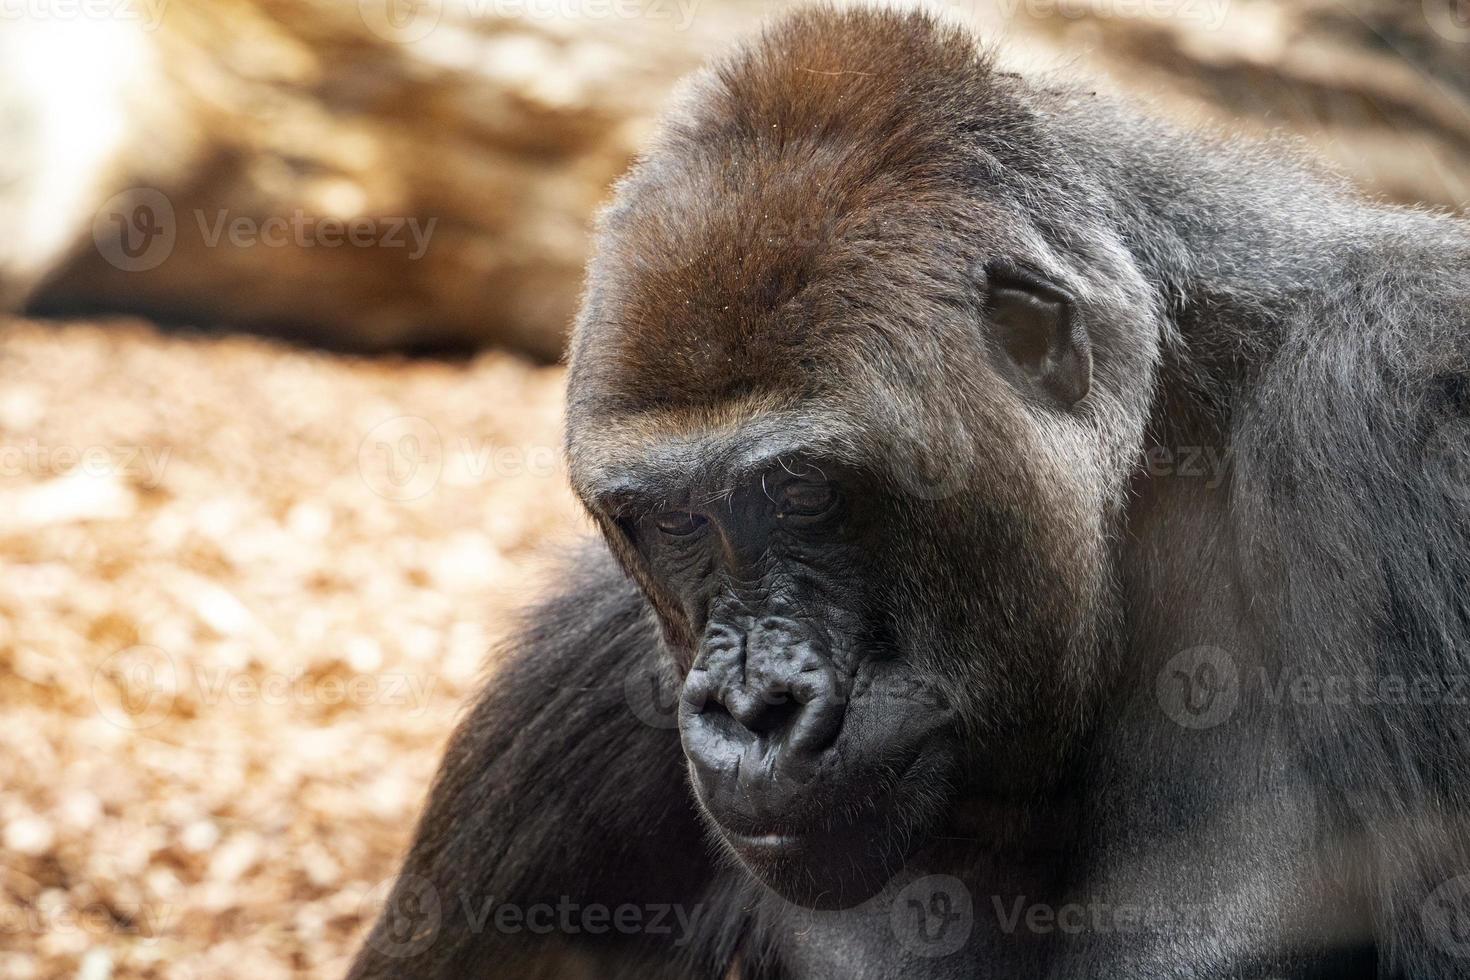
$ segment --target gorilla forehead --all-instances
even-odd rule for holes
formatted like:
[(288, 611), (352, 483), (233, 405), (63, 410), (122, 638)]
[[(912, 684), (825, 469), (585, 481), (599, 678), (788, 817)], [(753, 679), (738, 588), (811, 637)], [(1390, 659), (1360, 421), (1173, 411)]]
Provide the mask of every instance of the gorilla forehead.
[(911, 16), (868, 13), (834, 32), (831, 19), (790, 18), (759, 43), (695, 80), (688, 110), (673, 116), (605, 213), (572, 358), (573, 388), (598, 394), (597, 413), (623, 415), (653, 407), (700, 407), (767, 390), (821, 395), (836, 375), (848, 386), (865, 374), (931, 374), (960, 324), (955, 312), (974, 305), (974, 267), (1006, 222), (989, 220), (975, 198), (977, 149), (965, 133), (966, 120), (999, 98), (990, 66), (967, 36)]

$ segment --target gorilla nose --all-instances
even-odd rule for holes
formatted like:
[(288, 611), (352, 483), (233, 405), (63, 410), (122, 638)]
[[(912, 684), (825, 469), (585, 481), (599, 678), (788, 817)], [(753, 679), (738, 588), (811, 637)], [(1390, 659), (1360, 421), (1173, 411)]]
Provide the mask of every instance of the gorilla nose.
[(681, 706), (681, 726), (686, 750), (696, 766), (714, 774), (739, 772), (741, 782), (782, 773), (796, 774), (835, 741), (845, 706), (838, 675), (829, 660), (807, 643), (751, 643), (740, 649), (717, 650), (702, 657), (686, 679)]
[(712, 699), (706, 702), (706, 709), (723, 710), (746, 731), (758, 739), (766, 739), (791, 749), (817, 751), (828, 746), (841, 720), (841, 702), (836, 698), (831, 668), (823, 664), (816, 664), (791, 672), (757, 667), (747, 681), (712, 693)]

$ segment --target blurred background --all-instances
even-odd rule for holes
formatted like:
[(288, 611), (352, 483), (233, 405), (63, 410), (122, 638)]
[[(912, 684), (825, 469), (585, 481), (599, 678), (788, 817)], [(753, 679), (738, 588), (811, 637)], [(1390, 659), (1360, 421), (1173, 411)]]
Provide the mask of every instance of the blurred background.
[[(534, 593), (555, 542), (585, 529), (565, 488), (558, 446), (564, 335), (577, 302), (590, 222), (678, 77), (783, 6), (749, 0), (0, 0), (0, 840), (0, 978), (336, 977), (392, 875), (448, 733), (516, 606)], [(1470, 0), (967, 0), (929, 5), (981, 29), (1015, 66), (1081, 72), (1191, 124), (1291, 133), (1374, 197), (1458, 211), (1470, 203)]]

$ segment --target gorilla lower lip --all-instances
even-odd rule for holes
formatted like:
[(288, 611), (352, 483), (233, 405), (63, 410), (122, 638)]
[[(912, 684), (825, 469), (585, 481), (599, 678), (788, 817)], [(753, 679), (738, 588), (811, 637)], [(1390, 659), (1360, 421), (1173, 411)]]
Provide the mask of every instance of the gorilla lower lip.
[(773, 833), (754, 835), (732, 834), (730, 837), (735, 844), (742, 849), (767, 851), (790, 850), (800, 846), (802, 840), (795, 836)]

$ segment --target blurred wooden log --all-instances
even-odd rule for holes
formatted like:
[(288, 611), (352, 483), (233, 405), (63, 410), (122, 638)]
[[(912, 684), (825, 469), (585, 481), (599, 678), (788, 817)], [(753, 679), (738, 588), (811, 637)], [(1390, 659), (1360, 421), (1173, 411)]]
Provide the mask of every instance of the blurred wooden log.
[[(654, 109), (675, 79), (734, 31), (739, 3), (696, 10), (690, 0), (613, 0), (583, 4), (538, 0), (360, 0), (169, 0), (155, 25), (131, 24), (142, 55), (126, 75), (94, 80), (91, 96), (117, 106), (123, 132), (93, 172), (87, 208), (50, 215), (70, 237), (68, 254), (38, 281), (12, 261), (6, 276), (35, 312), (72, 314), (116, 309), (203, 325), (219, 324), (276, 332), (351, 350), (504, 345), (545, 360), (556, 357), (579, 293), (588, 226), (597, 204), (636, 148)], [(79, 87), (73, 58), (31, 66), (33, 88)]]
[(1167, 0), (997, 0), (1011, 5), (1027, 31), (1045, 38), (1176, 115), (1216, 120), (1229, 128), (1259, 135), (1282, 130), (1304, 136), (1314, 151), (1370, 193), (1398, 201), (1461, 210), (1470, 204), (1470, 0)]
[[(154, 84), (146, 38), (136, 24), (114, 21), (7, 21), (0, 30), (0, 133), (4, 133), (5, 153), (0, 155), (0, 218), (6, 230), (0, 237), (0, 310), (21, 307), (42, 279), (76, 249), (99, 204), (115, 190), (117, 161), (127, 155), (127, 142), (136, 129), (128, 123), (136, 115), (125, 94), (133, 87), (142, 89)], [(159, 134), (157, 146), (167, 146), (167, 134)]]

